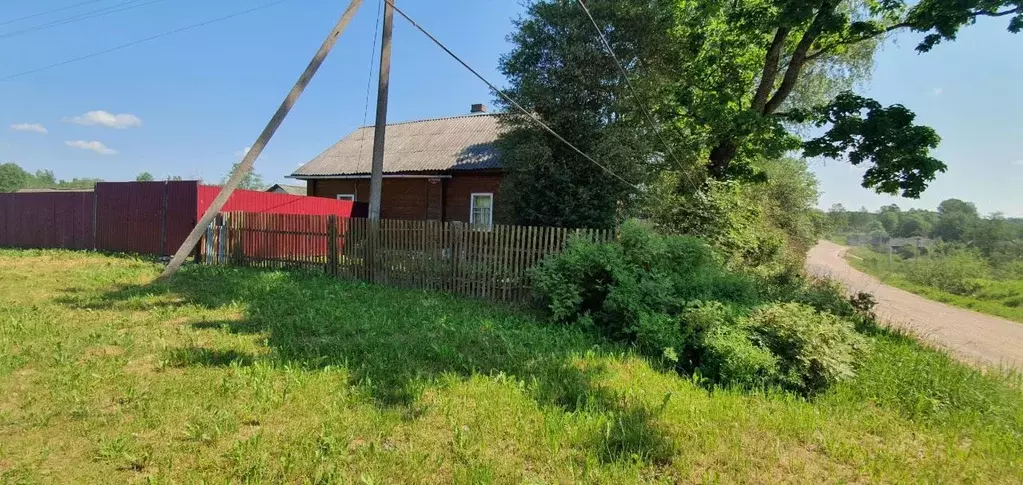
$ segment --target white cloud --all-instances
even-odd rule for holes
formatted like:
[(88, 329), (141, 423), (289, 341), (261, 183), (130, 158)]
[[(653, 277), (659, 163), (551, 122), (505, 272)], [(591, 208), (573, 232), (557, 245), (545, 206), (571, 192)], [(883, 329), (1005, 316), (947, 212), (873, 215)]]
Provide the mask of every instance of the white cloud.
[(41, 124), (37, 123), (20, 123), (18, 124), (12, 124), (11, 129), (16, 131), (20, 131), (33, 132), (43, 134), (47, 134), (48, 130)]
[(96, 141), (90, 141), (78, 140), (76, 141), (69, 141), (65, 142), (66, 145), (71, 147), (78, 148), (85, 150), (89, 150), (104, 155), (114, 155), (120, 152), (105, 146), (102, 142)]
[(933, 92), (934, 96), (941, 96), (943, 93), (943, 88), (939, 87), (935, 88), (934, 87)]
[(251, 147), (246, 147), (233, 153), (239, 157), (243, 157), (248, 154), (251, 149)]
[(1017, 160), (1011, 163), (1014, 165), (1016, 165), (1023, 166), (1023, 159), (1019, 160)]
[(97, 111), (91, 111), (80, 116), (65, 118), (64, 121), (76, 124), (88, 126), (94, 126), (98, 125), (118, 129), (123, 129), (141, 126), (143, 121), (137, 116), (133, 114), (113, 114), (102, 110)]

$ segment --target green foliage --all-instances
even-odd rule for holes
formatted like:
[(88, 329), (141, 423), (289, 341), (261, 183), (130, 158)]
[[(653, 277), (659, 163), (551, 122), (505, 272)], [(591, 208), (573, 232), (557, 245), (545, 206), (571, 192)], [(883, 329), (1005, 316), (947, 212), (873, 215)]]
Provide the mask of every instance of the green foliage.
[(0, 165), (0, 193), (15, 192), (25, 187), (31, 177), (31, 175), (15, 163), (5, 163)]
[(747, 329), (728, 326), (721, 326), (707, 333), (702, 342), (702, 358), (699, 373), (717, 383), (744, 388), (758, 388), (780, 381), (780, 359), (769, 349), (756, 345), (751, 339)]
[(102, 183), (102, 179), (84, 178), (75, 178), (70, 181), (62, 180), (58, 181), (51, 170), (37, 170), (35, 174), (30, 174), (15, 163), (0, 164), (0, 192), (14, 192), (21, 189), (92, 189), (98, 181)]
[(933, 257), (917, 258), (911, 262), (902, 264), (902, 270), (910, 281), (920, 284), (934, 287), (947, 292), (958, 295), (971, 295), (978, 291), (981, 287), (980, 283), (974, 280), (988, 276), (990, 271), (984, 259), (976, 252), (959, 249), (946, 249), (943, 254), (939, 253)]
[[(249, 170), (243, 177), (237, 188), (242, 189), (260, 191), (267, 189), (267, 186), (264, 182), (262, 176), (254, 170)], [(242, 162), (237, 162), (232, 167), (231, 171), (223, 178), (221, 183), (224, 184), (229, 180), (231, 176), (238, 168)]]
[(153, 181), (154, 179), (153, 175), (148, 172), (143, 172), (136, 176), (136, 181), (143, 182), (149, 181)]
[(930, 182), (948, 169), (945, 164), (929, 155), (929, 151), (939, 146), (940, 138), (932, 128), (914, 125), (915, 114), (899, 104), (884, 109), (877, 101), (846, 92), (837, 96), (830, 104), (809, 110), (794, 110), (789, 116), (801, 122), (810, 121), (819, 127), (832, 126), (825, 134), (804, 143), (804, 156), (835, 158), (847, 157), (850, 163), (857, 166), (866, 162), (872, 163), (864, 175), (863, 186), (884, 194), (899, 195), (910, 198), (918, 198)]
[(546, 259), (533, 273), (535, 290), (541, 303), (556, 321), (588, 327), (593, 326), (610, 338), (633, 344), (638, 351), (682, 372), (698, 372), (714, 384), (749, 388), (775, 385), (809, 394), (853, 375), (853, 364), (866, 345), (847, 321), (802, 304), (770, 305), (754, 312), (746, 323), (744, 314), (772, 298), (791, 301), (816, 299), (817, 306), (854, 318), (857, 309), (836, 290), (795, 283), (788, 288), (761, 281), (775, 291), (757, 290), (754, 279), (727, 271), (718, 263), (707, 245), (692, 237), (662, 236), (637, 222), (624, 224), (619, 242), (600, 245), (584, 240), (573, 240), (563, 254)]
[[(600, 245), (581, 239), (573, 240), (561, 255), (547, 259), (533, 270), (534, 288), (543, 306), (548, 309), (555, 320), (565, 322), (588, 322), (615, 338), (629, 338), (637, 332), (641, 319), (657, 314), (677, 314), (693, 300), (722, 300), (742, 304), (756, 302), (756, 291), (751, 281), (727, 272), (716, 260), (710, 248), (700, 240), (691, 237), (661, 236), (639, 222), (629, 221), (622, 226), (618, 242)], [(664, 321), (651, 320), (643, 323), (651, 329), (668, 325)]]
[[(508, 92), (512, 98), (575, 146), (607, 168), (602, 168), (573, 150), (501, 99), (495, 101), (511, 113), (502, 120), (509, 128), (500, 138), (498, 145), (507, 174), (501, 193), (517, 223), (527, 225), (611, 228), (628, 212), (637, 195), (632, 185), (642, 184), (646, 178), (647, 161), (651, 158), (648, 140), (637, 129), (639, 120), (627, 114), (633, 101), (627, 95), (618, 71), (601, 46), (595, 42), (592, 26), (574, 3), (544, 1), (531, 3), (525, 16), (516, 22), (516, 30), (509, 36), (514, 48), (500, 59), (500, 69), (509, 80)], [(644, 24), (643, 12), (631, 3), (602, 0), (589, 3), (595, 16), (614, 18), (632, 34), (643, 36)], [(613, 36), (611, 42), (622, 55), (636, 56), (629, 37)]]
[(858, 333), (849, 322), (827, 313), (821, 313), (808, 306), (796, 303), (784, 303), (765, 306), (754, 311), (748, 319), (748, 325), (764, 346), (779, 357), (779, 371), (782, 381), (793, 388), (808, 393), (818, 392), (838, 382), (855, 376), (856, 361), (867, 351), (869, 344), (867, 339)]

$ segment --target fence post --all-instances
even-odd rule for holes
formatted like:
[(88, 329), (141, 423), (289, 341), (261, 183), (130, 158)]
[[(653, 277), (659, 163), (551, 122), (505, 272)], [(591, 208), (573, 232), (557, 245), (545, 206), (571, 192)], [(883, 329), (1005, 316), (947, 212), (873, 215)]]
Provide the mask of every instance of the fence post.
[(452, 247), (451, 254), (451, 291), (454, 293), (459, 293), (459, 262), (461, 257), (463, 230), (462, 223), (457, 221), (450, 222), (452, 235), (451, 242)]
[(92, 220), (92, 229), (91, 233), (92, 237), (92, 250), (98, 250), (97, 235), (97, 223), (98, 201), (98, 197), (96, 187), (94, 187), (92, 195), (93, 195)]
[(338, 248), (337, 244), (338, 234), (337, 215), (329, 215), (327, 221), (327, 247), (328, 255), (326, 273), (332, 275), (338, 275)]
[(167, 255), (166, 245), (167, 239), (167, 229), (169, 186), (169, 182), (165, 181), (163, 184), (163, 188), (161, 220), (161, 231), (160, 238), (161, 236), (160, 249), (160, 256), (164, 256)]
[(233, 240), (233, 263), (239, 266), (243, 265), (245, 257), (244, 244), (244, 213), (233, 213), (230, 217), (231, 226), (229, 232)]

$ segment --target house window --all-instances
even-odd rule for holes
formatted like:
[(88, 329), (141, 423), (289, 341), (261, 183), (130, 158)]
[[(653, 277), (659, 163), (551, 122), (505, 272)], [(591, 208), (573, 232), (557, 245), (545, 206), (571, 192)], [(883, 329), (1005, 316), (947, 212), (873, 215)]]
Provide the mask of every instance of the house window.
[(338, 194), (335, 198), (339, 201), (346, 201), (355, 202), (356, 198), (354, 194)]
[(493, 227), (493, 193), (472, 193), (471, 199), (470, 224), (475, 228), (488, 230)]

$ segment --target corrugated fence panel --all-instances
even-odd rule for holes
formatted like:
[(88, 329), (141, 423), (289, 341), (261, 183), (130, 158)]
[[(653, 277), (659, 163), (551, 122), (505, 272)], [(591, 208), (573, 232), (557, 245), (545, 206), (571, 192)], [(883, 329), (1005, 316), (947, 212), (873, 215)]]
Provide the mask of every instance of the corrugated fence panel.
[(167, 210), (164, 215), (165, 219), (165, 232), (163, 238), (163, 255), (174, 254), (190, 233), (197, 222), (197, 212), (198, 184), (194, 181), (169, 181), (166, 190), (167, 195), (166, 204)]
[[(38, 248), (88, 249), (92, 247), (92, 227), (91, 220), (93, 196), (92, 192), (46, 192), (44, 193), (0, 194), (0, 245), (9, 247)], [(81, 213), (88, 216), (85, 220), (81, 220)]]
[(162, 241), (163, 211), (166, 182), (138, 182), (136, 183), (100, 183), (96, 185), (97, 207), (97, 249), (101, 250), (145, 254), (163, 254)]

